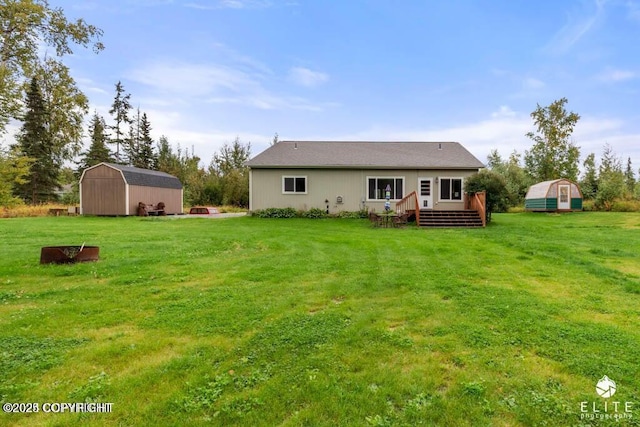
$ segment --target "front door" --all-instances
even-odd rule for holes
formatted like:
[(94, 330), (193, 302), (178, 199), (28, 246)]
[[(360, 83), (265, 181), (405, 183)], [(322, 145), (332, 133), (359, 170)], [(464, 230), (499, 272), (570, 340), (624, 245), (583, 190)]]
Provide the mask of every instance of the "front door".
[(419, 178), (418, 186), (419, 190), (418, 195), (419, 209), (433, 209), (433, 178)]
[(571, 210), (570, 195), (570, 185), (558, 185), (558, 210)]

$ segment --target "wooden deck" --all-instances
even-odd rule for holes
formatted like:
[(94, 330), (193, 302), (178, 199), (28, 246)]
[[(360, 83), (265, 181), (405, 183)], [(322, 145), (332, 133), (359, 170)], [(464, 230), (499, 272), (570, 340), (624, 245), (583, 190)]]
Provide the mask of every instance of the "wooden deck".
[(486, 214), (486, 192), (482, 192), (473, 194), (468, 193), (465, 202), (466, 209), (462, 210), (433, 210), (421, 209), (416, 215), (416, 210), (419, 205), (416, 191), (410, 193), (401, 200), (396, 203), (396, 212), (408, 213), (411, 218), (415, 217), (416, 223), (419, 227), (462, 227), (473, 228), (486, 226), (485, 216)]
[(421, 210), (419, 224), (422, 227), (436, 227), (445, 228), (454, 227), (483, 227), (483, 222), (479, 213), (474, 210), (457, 210), (453, 211), (425, 210)]

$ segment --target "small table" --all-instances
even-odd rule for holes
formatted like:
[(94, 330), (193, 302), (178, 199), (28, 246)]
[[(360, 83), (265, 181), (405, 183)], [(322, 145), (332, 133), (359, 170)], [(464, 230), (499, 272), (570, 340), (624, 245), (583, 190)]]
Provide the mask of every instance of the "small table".
[(398, 217), (399, 216), (395, 213), (381, 213), (379, 215), (381, 219), (381, 224), (380, 222), (381, 227), (386, 228), (393, 227), (394, 223), (394, 218)]

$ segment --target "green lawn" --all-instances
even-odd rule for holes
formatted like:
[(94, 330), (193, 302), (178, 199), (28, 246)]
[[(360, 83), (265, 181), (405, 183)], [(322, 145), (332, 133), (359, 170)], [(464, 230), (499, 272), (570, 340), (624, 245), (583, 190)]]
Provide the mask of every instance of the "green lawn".
[[(578, 213), (561, 215), (533, 214), (498, 214), (486, 229), (373, 229), (365, 220), (106, 218), (61, 217), (0, 220), (0, 400), (4, 402), (111, 402), (112, 413), (92, 414), (46, 413), (0, 415), (0, 425), (184, 426), (188, 425), (379, 426), (389, 425), (502, 426), (640, 425), (640, 214)], [(602, 415), (604, 400), (595, 393), (595, 383), (605, 375), (617, 382), (617, 393), (606, 402), (632, 402), (631, 421), (581, 420), (581, 402), (596, 403)], [(83, 244), (100, 246), (100, 262), (71, 265), (38, 265), (41, 246)]]

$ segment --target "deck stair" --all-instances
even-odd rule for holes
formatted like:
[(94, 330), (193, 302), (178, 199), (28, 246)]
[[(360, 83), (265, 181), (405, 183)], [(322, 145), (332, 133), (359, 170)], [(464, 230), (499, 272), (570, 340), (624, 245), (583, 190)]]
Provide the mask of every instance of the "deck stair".
[(468, 228), (477, 227), (483, 227), (482, 219), (476, 210), (455, 210), (451, 211), (429, 210), (420, 210), (420, 216), (419, 225), (422, 227), (439, 227), (443, 228), (456, 227), (464, 227)]

